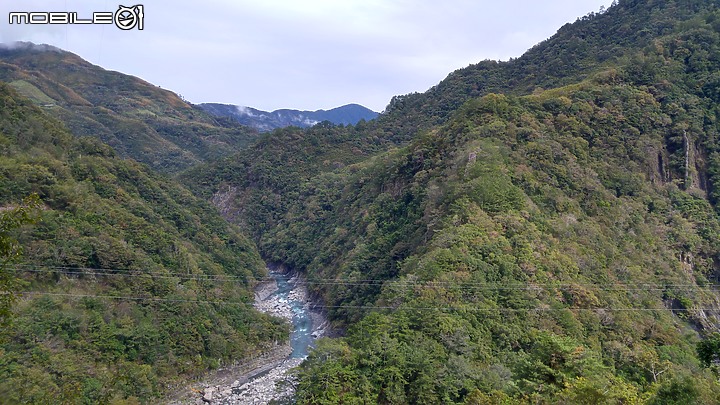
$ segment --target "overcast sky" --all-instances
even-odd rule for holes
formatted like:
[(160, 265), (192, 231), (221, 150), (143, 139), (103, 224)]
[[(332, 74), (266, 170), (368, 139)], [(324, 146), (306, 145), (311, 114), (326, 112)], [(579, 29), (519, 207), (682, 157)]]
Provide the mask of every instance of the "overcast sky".
[(249, 106), (264, 110), (287, 108), (310, 110), (327, 109), (350, 103), (359, 103), (377, 111), (383, 110), (393, 95), (422, 92), (445, 78), (450, 72), (485, 59), (504, 60), (519, 56), (535, 44), (550, 37), (564, 24), (609, 5), (613, 0), (511, 0), (501, 1), (471, 0), (204, 0), (137, 0), (133, 3), (123, 0), (125, 6), (144, 5), (144, 29), (124, 31), (113, 25), (67, 25), (8, 24), (9, 12), (78, 12), (77, 18), (89, 18), (93, 11), (116, 11), (121, 3), (114, 0), (2, 0), (0, 6), (0, 42), (25, 41), (50, 44), (72, 52), (97, 65), (136, 76), (180, 94), (193, 103), (218, 102)]

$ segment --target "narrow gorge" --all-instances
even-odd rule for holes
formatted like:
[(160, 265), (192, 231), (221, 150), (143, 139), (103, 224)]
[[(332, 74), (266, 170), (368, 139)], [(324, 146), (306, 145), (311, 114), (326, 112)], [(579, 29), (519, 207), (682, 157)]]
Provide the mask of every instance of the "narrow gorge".
[(315, 309), (306, 287), (307, 283), (303, 277), (295, 273), (285, 271), (279, 267), (269, 271), (269, 281), (261, 284), (257, 287), (255, 295), (255, 307), (261, 311), (285, 319), (291, 324), (292, 330), (289, 343), (279, 347), (274, 353), (262, 357), (259, 363), (249, 372), (239, 368), (234, 372), (221, 373), (202, 384), (203, 390), (196, 388), (195, 404), (266, 404), (272, 401), (281, 403), (292, 398), (296, 381), (293, 371), (307, 356), (316, 339), (326, 334), (328, 324), (322, 313)]

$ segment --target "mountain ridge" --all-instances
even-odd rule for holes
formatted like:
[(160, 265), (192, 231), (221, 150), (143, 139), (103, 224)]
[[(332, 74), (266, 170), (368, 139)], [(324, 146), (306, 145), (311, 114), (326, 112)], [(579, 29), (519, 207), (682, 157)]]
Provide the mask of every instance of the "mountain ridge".
[(239, 123), (256, 129), (262, 132), (266, 132), (275, 129), (290, 126), (305, 128), (313, 126), (325, 120), (336, 125), (355, 125), (361, 120), (369, 121), (374, 119), (380, 114), (361, 105), (352, 103), (326, 110), (321, 109), (312, 111), (289, 109), (280, 109), (269, 112), (256, 109), (251, 107), (217, 103), (199, 103), (198, 107), (215, 116), (232, 118)]
[(7, 82), (19, 92), (56, 118), (61, 119), (75, 135), (97, 137), (114, 148), (121, 155), (135, 159), (165, 173), (173, 173), (185, 169), (202, 161), (234, 153), (246, 146), (258, 136), (257, 131), (225, 119), (214, 117), (182, 100), (178, 95), (134, 76), (104, 69), (89, 62), (74, 54), (52, 46), (22, 43), (0, 44), (0, 80)]

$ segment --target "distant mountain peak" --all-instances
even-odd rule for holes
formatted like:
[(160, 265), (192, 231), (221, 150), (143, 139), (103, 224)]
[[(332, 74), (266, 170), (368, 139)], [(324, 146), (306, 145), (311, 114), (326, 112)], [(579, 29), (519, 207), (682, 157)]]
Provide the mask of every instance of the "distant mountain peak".
[(260, 131), (268, 131), (278, 128), (290, 126), (305, 127), (311, 127), (323, 121), (328, 121), (340, 125), (353, 125), (362, 120), (371, 120), (376, 118), (379, 114), (359, 104), (348, 104), (328, 110), (305, 111), (290, 109), (280, 109), (269, 112), (256, 109), (251, 107), (217, 103), (204, 103), (197, 106), (210, 114), (220, 117), (229, 117), (244, 125), (252, 127)]

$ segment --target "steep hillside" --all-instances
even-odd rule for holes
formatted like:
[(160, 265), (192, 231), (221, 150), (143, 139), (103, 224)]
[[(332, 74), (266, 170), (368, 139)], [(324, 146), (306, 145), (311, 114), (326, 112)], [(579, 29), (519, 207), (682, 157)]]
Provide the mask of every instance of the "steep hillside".
[(74, 134), (97, 137), (114, 148), (122, 156), (133, 158), (163, 172), (175, 172), (211, 158), (216, 158), (237, 152), (257, 136), (256, 131), (227, 120), (218, 119), (183, 101), (175, 94), (132, 76), (106, 70), (85, 61), (76, 55), (50, 46), (26, 43), (0, 44), (0, 79), (6, 82), (49, 114), (63, 121)]
[[(324, 341), (300, 372), (299, 403), (715, 403), (720, 396), (717, 374), (696, 353), (696, 344), (720, 328), (720, 219), (717, 208), (720, 165), (717, 76), (720, 69), (720, 17), (714, 1), (622, 1), (604, 14), (590, 16), (564, 28), (521, 58), (505, 63), (485, 62), (456, 73), (425, 94), (396, 98), (378, 121), (353, 128), (319, 128), (306, 132), (282, 131), (268, 135), (256, 147), (236, 156), (231, 165), (200, 166), (185, 177), (236, 221), (250, 227), (263, 255), (305, 272), (314, 293), (323, 300), (336, 325), (347, 329), (346, 338)], [(568, 64), (566, 69), (548, 68), (557, 60)], [(409, 141), (405, 147), (378, 153)]]
[(207, 203), (195, 197), (179, 185), (133, 161), (119, 158), (110, 147), (91, 137), (74, 138), (63, 125), (17, 94), (8, 84), (0, 83), (0, 209), (11, 207), (26, 196), (37, 192), (43, 205), (38, 224), (23, 227), (15, 236), (24, 248), (24, 260), (9, 267), (22, 283), (11, 328), (3, 329), (0, 345), (0, 398), (2, 403), (112, 403), (144, 403), (165, 393), (170, 386), (222, 365), (274, 348), (277, 341), (287, 338), (287, 326), (252, 309), (254, 284), (265, 275), (265, 268), (253, 244), (235, 227), (227, 224)]
[[(286, 218), (263, 239), (262, 250), (306, 272), (337, 323), (349, 326), (347, 339), (328, 343), (307, 363), (300, 393), (301, 402), (315, 403), (317, 398), (337, 398), (396, 403), (458, 403), (487, 396), (514, 400), (576, 403), (629, 402), (649, 397), (663, 404), (675, 385), (692, 392), (694, 403), (708, 403), (720, 393), (716, 376), (701, 367), (694, 351), (700, 336), (719, 330), (720, 310), (717, 267), (720, 221), (702, 189), (684, 181), (683, 165), (669, 164), (684, 153), (670, 154), (667, 143), (685, 124), (715, 143), (718, 131), (703, 115), (692, 117), (661, 102), (646, 89), (600, 78), (571, 87), (522, 98), (490, 95), (469, 104), (448, 123), (402, 150), (312, 180)], [(316, 384), (331, 375), (342, 375), (331, 388), (319, 391)], [(701, 159), (690, 157), (691, 168), (703, 165)]]
[(713, 11), (719, 2), (711, 0), (624, 0), (609, 8), (603, 13), (590, 13), (572, 24), (567, 24), (560, 28), (554, 36), (536, 45), (520, 57), (506, 62), (486, 60), (451, 73), (442, 81), (424, 93), (416, 93), (394, 97), (386, 109), (380, 122), (386, 130), (392, 131), (396, 140), (405, 141), (412, 138), (416, 132), (444, 122), (467, 100), (493, 92), (520, 95), (530, 94), (535, 91), (574, 83), (609, 67), (626, 64), (630, 58), (639, 64), (643, 63), (642, 50), (651, 45), (657, 38), (670, 33), (697, 17), (699, 13)]
[[(451, 73), (448, 77), (424, 93), (416, 93), (394, 97), (385, 110), (377, 119), (345, 131), (332, 131), (332, 140), (314, 132), (313, 145), (328, 143), (334, 145), (333, 149), (355, 150), (355, 154), (348, 155), (349, 160), (335, 162), (341, 164), (357, 162), (362, 156), (407, 143), (420, 134), (443, 122), (466, 101), (494, 92), (523, 95), (560, 85), (573, 83), (603, 71), (625, 65), (637, 75), (645, 75), (644, 70), (655, 62), (645, 54), (654, 55), (653, 45), (661, 36), (680, 30), (704, 13), (710, 13), (718, 6), (718, 1), (700, 0), (663, 1), (657, 0), (624, 0), (600, 14), (591, 13), (575, 22), (561, 27), (555, 35), (537, 45), (520, 57), (507, 62), (483, 61)], [(198, 171), (211, 178), (203, 178), (196, 184), (188, 177), (188, 185), (205, 194), (220, 191), (220, 185), (241, 182), (242, 173), (226, 169), (226, 165), (245, 165), (261, 166), (262, 162), (249, 162), (247, 157), (265, 154), (265, 145), (273, 141), (261, 142), (253, 149), (219, 163), (213, 162), (198, 166)], [(315, 158), (296, 162), (297, 173), (289, 170), (286, 174), (295, 178), (295, 185), (308, 180), (304, 173), (313, 173), (309, 168), (318, 166)], [(287, 147), (277, 146), (289, 153), (303, 154), (307, 144), (300, 140), (301, 134), (297, 132)], [(288, 143), (287, 132), (279, 132), (278, 139)], [(328, 158), (319, 150), (318, 160), (324, 161)], [(347, 144), (339, 144), (337, 138), (349, 140)], [(708, 24), (716, 25), (713, 19)], [(272, 182), (272, 176), (265, 176)]]
[(240, 124), (254, 128), (260, 131), (268, 131), (289, 126), (294, 126), (304, 128), (310, 127), (324, 121), (339, 125), (354, 125), (363, 120), (368, 121), (376, 118), (379, 114), (358, 104), (350, 104), (328, 110), (304, 111), (284, 109), (267, 112), (248, 107), (214, 103), (204, 103), (197, 106), (215, 116), (232, 118)]
[(369, 125), (360, 124), (354, 127), (333, 126), (322, 123), (305, 130), (294, 127), (279, 129), (264, 135), (249, 148), (233, 156), (197, 166), (181, 174), (179, 179), (203, 198), (210, 200), (218, 207), (225, 217), (241, 225), (258, 240), (267, 230), (275, 228), (291, 206), (296, 203), (302, 189), (312, 177), (324, 172), (331, 172), (352, 163), (357, 163), (393, 146), (384, 133), (368, 130)]

